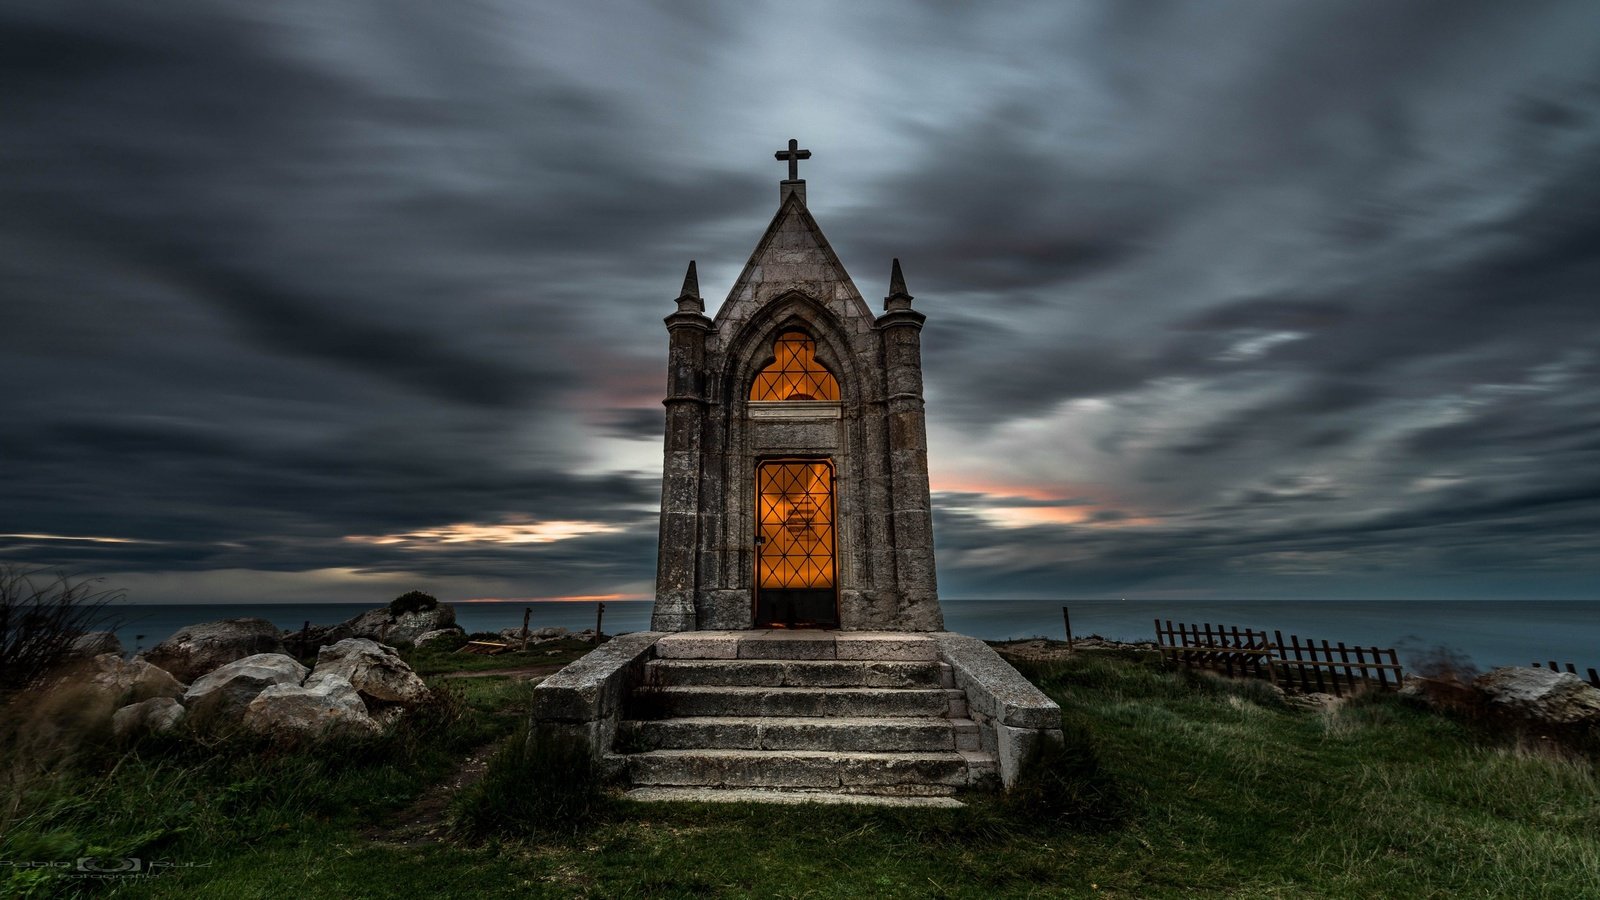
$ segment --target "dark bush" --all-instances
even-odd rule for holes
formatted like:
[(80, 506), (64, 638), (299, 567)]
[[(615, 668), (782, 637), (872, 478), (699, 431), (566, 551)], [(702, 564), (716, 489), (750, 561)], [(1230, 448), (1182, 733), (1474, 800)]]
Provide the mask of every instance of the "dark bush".
[(483, 779), (460, 795), (453, 809), (453, 829), (470, 839), (494, 836), (530, 837), (576, 835), (597, 819), (605, 807), (602, 774), (585, 740), (563, 729), (535, 724), (518, 729), (490, 761)]
[(1080, 729), (1067, 729), (1065, 741), (1037, 740), (1024, 757), (1016, 781), (1004, 795), (1003, 803), (1015, 821), (1036, 823), (1057, 827), (1097, 830), (1114, 824), (1120, 816), (1120, 801), (1114, 782), (1101, 767), (1095, 749), (1086, 735)]
[(435, 609), (439, 603), (437, 598), (429, 594), (414, 590), (406, 593), (394, 599), (389, 605), (389, 611), (397, 615)]
[(76, 637), (93, 630), (114, 628), (114, 622), (106, 607), (124, 597), (122, 591), (99, 588), (99, 579), (76, 579), (64, 574), (47, 575), (41, 571), (0, 565), (0, 691), (22, 688), (36, 681), (66, 660)]

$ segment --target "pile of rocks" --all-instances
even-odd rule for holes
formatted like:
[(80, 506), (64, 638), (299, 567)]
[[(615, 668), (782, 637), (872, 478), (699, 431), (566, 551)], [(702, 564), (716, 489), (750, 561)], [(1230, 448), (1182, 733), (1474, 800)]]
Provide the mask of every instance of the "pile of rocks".
[(1121, 641), (1092, 634), (1084, 637), (1079, 637), (1070, 645), (1063, 641), (1041, 637), (987, 642), (1001, 653), (1014, 658), (1037, 661), (1052, 661), (1069, 658), (1075, 650), (1138, 650), (1153, 651), (1158, 649), (1153, 641)]
[(117, 651), (91, 656), (78, 683), (86, 684), (96, 704), (114, 708), (111, 727), (120, 738), (170, 731), (185, 722), (194, 729), (215, 733), (243, 730), (286, 742), (357, 737), (377, 734), (411, 708), (429, 699), (429, 689), (392, 647), (366, 638), (346, 638), (320, 648), (311, 670), (285, 652), (277, 629), (265, 620), (244, 618), (207, 623), (182, 629), (143, 657), (125, 661)]
[(283, 644), (302, 652), (349, 638), (364, 638), (394, 646), (417, 645), (450, 634), (464, 634), (464, 630), (456, 624), (454, 608), (442, 601), (431, 608), (397, 612), (386, 606), (370, 610), (339, 624), (331, 625), (315, 625), (299, 630), (273, 631)]
[[(569, 639), (592, 643), (595, 631), (591, 628), (574, 633), (565, 628), (556, 626), (548, 626), (528, 630), (528, 645), (531, 646)], [(500, 630), (497, 634), (501, 640), (520, 645), (522, 638), (522, 629), (513, 627)]]

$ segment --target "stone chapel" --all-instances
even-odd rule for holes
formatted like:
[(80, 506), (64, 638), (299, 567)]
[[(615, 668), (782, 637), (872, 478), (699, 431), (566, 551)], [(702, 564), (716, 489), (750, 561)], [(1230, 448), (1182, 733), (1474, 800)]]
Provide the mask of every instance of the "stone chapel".
[(882, 313), (873, 315), (810, 213), (796, 164), (811, 155), (791, 139), (776, 213), (714, 319), (706, 315), (693, 261), (671, 315), (657, 589), (650, 631), (621, 634), (541, 682), (534, 690), (534, 723), (581, 740), (633, 800), (791, 802), (795, 800), (951, 807), (960, 791), (1014, 784), (1031, 746), (1062, 739), (1060, 709), (979, 638), (945, 631), (935, 581), (920, 353), (921, 313), (915, 310), (896, 259)]
[(707, 317), (692, 260), (673, 313), (666, 317), (669, 355), (659, 552), (652, 631), (822, 628), (849, 631), (943, 631), (936, 586), (920, 349), (924, 315), (913, 308), (898, 259), (893, 261), (883, 313), (871, 311), (810, 212), (797, 163), (811, 155), (793, 140), (775, 156), (789, 164), (789, 178), (780, 182), (778, 210), (714, 318)]

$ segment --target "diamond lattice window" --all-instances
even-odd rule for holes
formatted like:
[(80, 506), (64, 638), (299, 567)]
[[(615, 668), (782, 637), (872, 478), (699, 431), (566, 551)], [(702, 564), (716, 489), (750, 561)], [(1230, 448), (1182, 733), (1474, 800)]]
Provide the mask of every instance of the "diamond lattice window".
[(837, 380), (815, 360), (815, 343), (803, 333), (789, 332), (780, 336), (774, 346), (775, 359), (756, 376), (749, 399), (753, 401), (838, 401), (840, 397)]
[(833, 478), (832, 467), (826, 462), (767, 462), (758, 468), (758, 512), (762, 542), (759, 555), (759, 586), (764, 589), (829, 588), (834, 586)]

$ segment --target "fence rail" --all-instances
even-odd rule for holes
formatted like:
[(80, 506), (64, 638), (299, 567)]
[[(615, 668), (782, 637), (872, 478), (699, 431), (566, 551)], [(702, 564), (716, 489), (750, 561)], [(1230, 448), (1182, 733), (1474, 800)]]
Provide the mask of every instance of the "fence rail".
[(1266, 631), (1204, 623), (1195, 625), (1155, 619), (1158, 648), (1164, 657), (1187, 667), (1202, 667), (1239, 675), (1268, 678), (1286, 689), (1326, 692), (1341, 696), (1345, 691), (1374, 686), (1386, 690), (1400, 687), (1404, 671), (1393, 648), (1364, 647), (1301, 638), (1293, 633), (1287, 642), (1280, 631), (1274, 631), (1270, 640)]
[[(1595, 687), (1600, 689), (1600, 676), (1595, 668), (1591, 667), (1586, 669), (1588, 683)], [(1531, 664), (1535, 668), (1545, 668), (1559, 672), (1564, 670), (1553, 659), (1543, 663), (1535, 661)], [(1564, 671), (1582, 678), (1576, 666), (1570, 662), (1566, 662)]]

